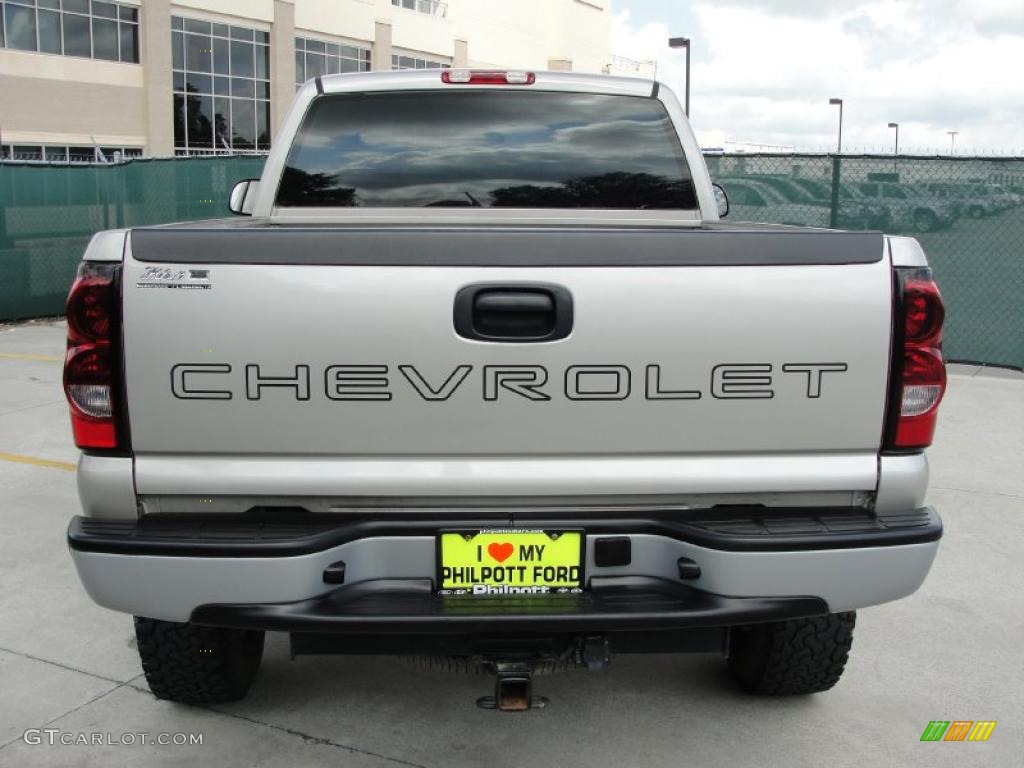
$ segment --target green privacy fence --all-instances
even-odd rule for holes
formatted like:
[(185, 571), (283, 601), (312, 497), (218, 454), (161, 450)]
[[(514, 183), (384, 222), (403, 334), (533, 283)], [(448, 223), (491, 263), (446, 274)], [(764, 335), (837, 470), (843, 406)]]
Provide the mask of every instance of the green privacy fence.
[[(711, 176), (726, 188), (731, 206), (729, 220), (879, 230), (894, 234), (912, 234), (922, 242), (938, 277), (947, 305), (946, 353), (950, 359), (1024, 367), (1024, 165), (1024, 159), (748, 154), (707, 156)], [(259, 176), (264, 161), (260, 156), (139, 161), (109, 166), (0, 164), (0, 321), (59, 314), (76, 264), (90, 236), (100, 229), (225, 216), (230, 189), (237, 180)]]
[(0, 163), (0, 321), (61, 314), (67, 291), (86, 244), (94, 233), (107, 228), (127, 227), (228, 216), (227, 199), (233, 184), (240, 179), (259, 177), (265, 158), (258, 156), (244, 156), (134, 161), (115, 165), (57, 165)]

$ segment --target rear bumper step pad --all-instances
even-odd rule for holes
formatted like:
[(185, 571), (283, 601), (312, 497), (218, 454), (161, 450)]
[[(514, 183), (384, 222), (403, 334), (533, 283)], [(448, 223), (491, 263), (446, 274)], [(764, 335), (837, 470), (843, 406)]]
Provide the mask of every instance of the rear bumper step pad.
[(384, 514), (373, 517), (309, 513), (299, 510), (271, 515), (158, 514), (137, 521), (74, 517), (68, 529), (69, 546), (75, 551), (136, 555), (190, 557), (291, 557), (323, 551), (359, 539), (382, 536), (430, 536), (443, 529), (536, 528), (548, 529), (581, 528), (588, 534), (654, 534), (716, 550), (733, 551), (789, 551), (889, 546), (933, 542), (942, 537), (942, 522), (933, 507), (877, 515), (858, 508), (826, 509), (802, 508), (778, 509), (731, 507), (727, 509), (675, 510), (634, 518), (583, 510), (561, 513), (469, 515), (446, 513), (445, 518)]
[(627, 576), (592, 578), (589, 591), (573, 594), (529, 595), (519, 599), (505, 595), (497, 597), (434, 594), (429, 579), (375, 580), (344, 586), (319, 597), (296, 602), (275, 604), (201, 605), (192, 612), (190, 622), (215, 626), (306, 633), (464, 633), (607, 632), (622, 630), (662, 630), (719, 627), (825, 614), (829, 610), (825, 601), (816, 597), (724, 597), (660, 578)]

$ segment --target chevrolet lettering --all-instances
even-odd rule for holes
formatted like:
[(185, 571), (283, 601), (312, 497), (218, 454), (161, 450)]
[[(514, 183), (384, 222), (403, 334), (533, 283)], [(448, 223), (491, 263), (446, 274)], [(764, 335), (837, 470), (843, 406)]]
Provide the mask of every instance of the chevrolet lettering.
[[(641, 365), (639, 377), (627, 365), (570, 365), (561, 373), (540, 365), (482, 366), (477, 383), (469, 381), (475, 367), (464, 363), (430, 378), (414, 365), (328, 365), (320, 372), (314, 365), (302, 364), (271, 374), (272, 367), (252, 362), (235, 366), (229, 363), (179, 363), (170, 368), (171, 393), (178, 399), (205, 400), (230, 400), (237, 396), (256, 402), (268, 394), (282, 390), (300, 401), (310, 400), (316, 383), (323, 382), (322, 396), (331, 401), (392, 400), (395, 396), (392, 382), (405, 383), (407, 391), (428, 402), (447, 401), (461, 389), (474, 390), (489, 402), (510, 394), (533, 401), (548, 401), (556, 391), (550, 381), (565, 383), (557, 394), (571, 401), (618, 401), (633, 396), (651, 401), (697, 400), (706, 395), (719, 399), (765, 399), (775, 397), (773, 373), (791, 374), (787, 387), (809, 398), (821, 398), (825, 373), (846, 373), (846, 363), (794, 363), (718, 364), (713, 367), (702, 392), (700, 388), (671, 388), (662, 379), (662, 364)], [(238, 369), (238, 389), (231, 389), (231, 375)], [(633, 380), (641, 382), (634, 392)]]

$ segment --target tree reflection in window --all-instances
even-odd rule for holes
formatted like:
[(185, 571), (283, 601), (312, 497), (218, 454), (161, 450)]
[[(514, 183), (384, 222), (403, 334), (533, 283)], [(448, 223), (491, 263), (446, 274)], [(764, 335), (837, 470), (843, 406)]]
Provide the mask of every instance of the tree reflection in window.
[(309, 110), (286, 160), (286, 173), (278, 194), (279, 206), (327, 206), (340, 204), (373, 207), (484, 207), (664, 209), (695, 210), (697, 204), (687, 163), (671, 120), (659, 100), (642, 97), (523, 91), (399, 92), (367, 96), (338, 94), (317, 99)]
[(172, 54), (175, 115), (175, 146), (177, 154), (197, 154), (268, 150), (270, 146), (269, 34), (263, 31), (196, 19), (173, 16), (172, 21)]

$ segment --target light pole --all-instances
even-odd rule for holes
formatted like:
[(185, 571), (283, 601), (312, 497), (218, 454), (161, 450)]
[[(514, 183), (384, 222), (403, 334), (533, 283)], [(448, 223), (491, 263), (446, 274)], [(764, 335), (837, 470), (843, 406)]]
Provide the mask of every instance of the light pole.
[(889, 128), (895, 128), (895, 136), (894, 155), (898, 155), (898, 144), (899, 124), (895, 122), (889, 122), (888, 125)]
[(669, 39), (668, 43), (670, 48), (685, 48), (686, 52), (686, 74), (685, 97), (685, 114), (689, 117), (690, 111), (690, 39), (683, 37), (674, 37)]
[(829, 103), (831, 105), (838, 105), (839, 109), (839, 122), (838, 135), (837, 154), (841, 154), (842, 146), (842, 134), (843, 112), (843, 100), (840, 98), (830, 98)]
[(951, 139), (951, 155), (954, 154), (955, 138), (957, 134), (958, 136), (959, 131), (947, 131), (947, 133)]

